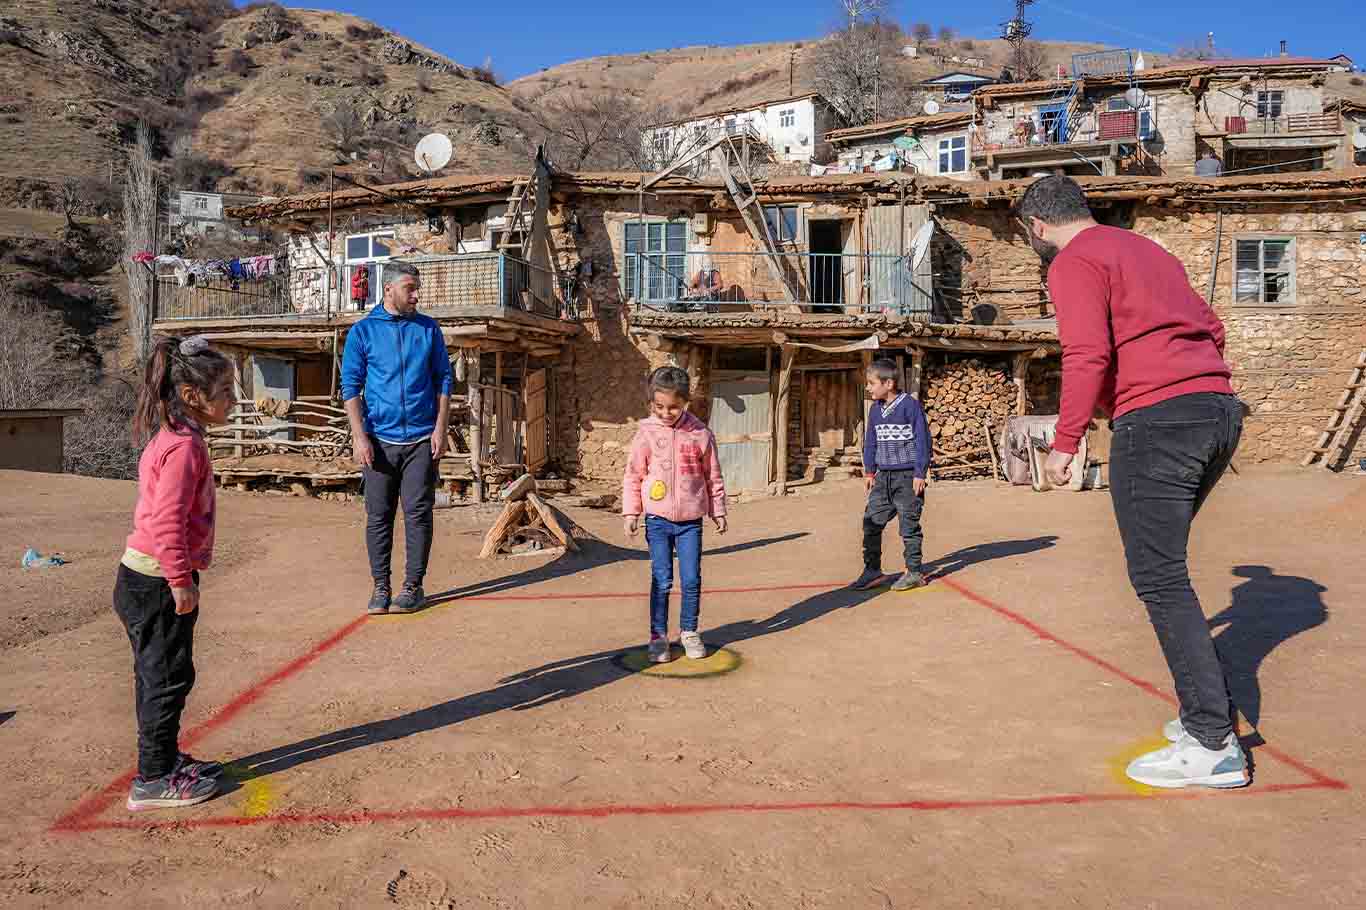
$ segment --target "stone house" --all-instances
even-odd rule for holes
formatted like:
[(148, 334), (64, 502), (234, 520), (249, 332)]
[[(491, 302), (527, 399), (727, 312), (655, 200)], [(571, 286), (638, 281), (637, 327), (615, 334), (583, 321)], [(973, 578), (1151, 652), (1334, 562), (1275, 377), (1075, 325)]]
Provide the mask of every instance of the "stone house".
[(893, 159), (900, 170), (932, 176), (940, 176), (956, 179), (977, 179), (971, 168), (973, 110), (966, 110), (905, 118), (832, 131), (825, 138), (835, 150), (838, 172), (856, 172), (876, 167), (876, 162)]
[(1346, 135), (1346, 143), (1352, 156), (1353, 163), (1357, 165), (1366, 165), (1366, 102), (1349, 99), (1338, 99), (1330, 103), (1329, 110), (1341, 117)]
[(1351, 166), (1351, 143), (1324, 87), (1328, 75), (1339, 68), (1334, 61), (1282, 57), (1264, 59), (1213, 61), (1079, 77), (1073, 80), (1002, 84), (982, 88), (973, 95), (980, 114), (974, 144), (974, 169), (989, 180), (1022, 177), (1041, 171), (1084, 174), (1194, 175), (1196, 162), (1212, 153), (1225, 172), (1261, 173), (1330, 170)]
[[(545, 173), (535, 179), (533, 223), (519, 251), (548, 278), (540, 286), (508, 282), (515, 257), (460, 245), (484, 242), (520, 181), (496, 177), (441, 178), (332, 196), (332, 223), (339, 239), (394, 231), (389, 251), (416, 262), (424, 273), (423, 307), (441, 322), (453, 358), (465, 367), (457, 403), (467, 430), (442, 478), (477, 490), (526, 464), (614, 484), (641, 416), (647, 372), (668, 362), (685, 367), (695, 380), (694, 408), (717, 432), (731, 489), (771, 490), (856, 468), (864, 407), (861, 372), (875, 355), (900, 361), (907, 387), (931, 407), (947, 475), (956, 455), (978, 446), (987, 416), (1055, 411), (1060, 373), (1053, 313), (1040, 263), (1013, 221), (1010, 206), (1029, 181), (967, 181), (889, 173), (774, 178), (755, 185), (756, 207), (741, 210), (723, 184), (673, 175), (643, 188), (650, 175)], [(1240, 392), (1253, 409), (1242, 456), (1256, 460), (1296, 460), (1313, 444), (1366, 341), (1366, 169), (1349, 171), (1207, 179), (1127, 176), (1080, 178), (1100, 220), (1140, 231), (1175, 253), (1228, 326), (1228, 354)], [(240, 357), (245, 398), (281, 397), (315, 407), (285, 427), (258, 413), (258, 435), (319, 443), (303, 463), (284, 471), (281, 454), (223, 439), (219, 474), (230, 480), (259, 476), (345, 482), (347, 439), (302, 428), (335, 406), (335, 360), (358, 313), (340, 307), (257, 314), (241, 294), (213, 313), (158, 313), (157, 330), (204, 332)], [(328, 217), (327, 193), (272, 201), (231, 214), (286, 228), (310, 246)], [(946, 410), (944, 391), (960, 385), (963, 370), (987, 370), (995, 383), (989, 414)], [(491, 282), (452, 283), (439, 275), (491, 257), (504, 263)], [(747, 218), (764, 217), (777, 247), (766, 253)], [(279, 381), (272, 359), (294, 363), (291, 382)]]

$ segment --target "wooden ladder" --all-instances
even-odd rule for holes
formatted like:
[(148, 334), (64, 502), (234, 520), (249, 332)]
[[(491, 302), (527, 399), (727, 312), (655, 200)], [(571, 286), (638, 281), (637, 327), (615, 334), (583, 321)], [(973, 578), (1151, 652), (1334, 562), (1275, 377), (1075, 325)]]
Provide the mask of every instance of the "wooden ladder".
[(746, 163), (748, 137), (742, 138), (739, 150), (731, 136), (725, 134), (712, 151), (714, 161), (750, 235), (760, 245), (765, 263), (774, 279), (779, 282), (794, 305), (799, 304), (800, 299), (780, 261), (781, 255), (758, 200), (758, 194)]
[(505, 229), (499, 245), (499, 250), (505, 252), (510, 251), (523, 252), (527, 237), (530, 231), (526, 204), (532, 193), (536, 182), (536, 175), (519, 181), (513, 184), (513, 191), (505, 219)]
[(1349, 453), (1352, 437), (1366, 410), (1366, 349), (1359, 354), (1348, 383), (1334, 408), (1328, 424), (1318, 441), (1301, 462), (1302, 466), (1309, 466), (1321, 457), (1320, 466), (1326, 469), (1334, 469)]

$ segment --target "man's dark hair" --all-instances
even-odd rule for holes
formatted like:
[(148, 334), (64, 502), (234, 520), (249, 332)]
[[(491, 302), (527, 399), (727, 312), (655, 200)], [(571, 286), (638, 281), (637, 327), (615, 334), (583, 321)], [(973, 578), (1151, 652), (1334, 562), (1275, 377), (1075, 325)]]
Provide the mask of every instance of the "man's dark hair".
[(664, 391), (673, 393), (685, 401), (690, 400), (690, 378), (686, 370), (675, 366), (664, 366), (653, 371), (649, 380), (649, 392), (651, 396), (658, 391)]
[(1060, 174), (1040, 178), (1029, 186), (1015, 207), (1016, 215), (1027, 224), (1030, 218), (1037, 218), (1049, 225), (1056, 226), (1072, 223), (1093, 217), (1081, 186), (1071, 178)]
[(875, 359), (869, 366), (867, 372), (882, 381), (893, 380), (899, 385), (900, 378), (899, 371), (895, 362), (886, 358)]

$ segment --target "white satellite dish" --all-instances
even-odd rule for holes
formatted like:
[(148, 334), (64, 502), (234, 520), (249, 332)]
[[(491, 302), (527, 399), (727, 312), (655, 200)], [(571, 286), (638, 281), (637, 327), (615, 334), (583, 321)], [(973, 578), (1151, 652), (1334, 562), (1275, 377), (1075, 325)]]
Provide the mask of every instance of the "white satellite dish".
[(416, 147), (414, 156), (417, 164), (424, 172), (433, 173), (448, 164), (452, 156), (453, 148), (451, 141), (444, 133), (433, 133), (425, 136), (420, 140)]
[(1127, 90), (1124, 94), (1124, 99), (1133, 110), (1140, 110), (1147, 107), (1149, 100), (1148, 95), (1140, 88), (1135, 87)]
[(932, 116), (940, 112), (941, 107), (938, 102), (933, 99), (929, 99), (924, 102), (923, 108), (924, 114)]
[(912, 269), (918, 268), (929, 250), (931, 240), (933, 236), (935, 225), (934, 221), (927, 221), (918, 231), (912, 241)]

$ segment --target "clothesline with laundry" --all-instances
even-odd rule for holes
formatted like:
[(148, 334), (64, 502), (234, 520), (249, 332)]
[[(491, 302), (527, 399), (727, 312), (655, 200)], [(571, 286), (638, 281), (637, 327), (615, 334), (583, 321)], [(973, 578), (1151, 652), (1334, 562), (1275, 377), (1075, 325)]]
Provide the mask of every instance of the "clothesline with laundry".
[(234, 283), (243, 280), (257, 280), (283, 274), (287, 268), (287, 258), (283, 255), (269, 255), (228, 259), (192, 259), (171, 255), (154, 255), (149, 252), (141, 252), (132, 256), (135, 262), (145, 263), (150, 262), (156, 266), (170, 268), (180, 287), (193, 286), (213, 277), (223, 277)]

